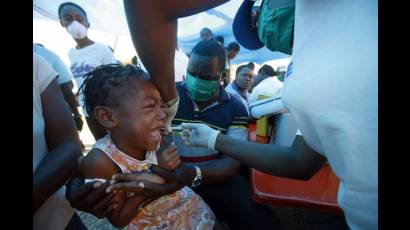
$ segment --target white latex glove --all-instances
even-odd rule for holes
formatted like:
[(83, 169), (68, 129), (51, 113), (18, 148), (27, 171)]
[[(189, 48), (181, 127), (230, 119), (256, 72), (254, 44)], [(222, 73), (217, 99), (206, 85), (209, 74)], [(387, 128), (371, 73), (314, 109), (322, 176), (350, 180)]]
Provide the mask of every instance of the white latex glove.
[(214, 150), (215, 148), (216, 139), (218, 135), (220, 132), (211, 128), (207, 125), (206, 124), (192, 123), (182, 123), (181, 126), (183, 128), (182, 133), (182, 141), (183, 139), (185, 145), (188, 145), (200, 147), (206, 147)]
[(165, 123), (165, 127), (168, 133), (172, 132), (171, 125), (171, 123), (177, 112), (179, 103), (179, 97), (177, 96), (176, 98), (162, 105), (162, 108), (165, 114), (166, 114)]

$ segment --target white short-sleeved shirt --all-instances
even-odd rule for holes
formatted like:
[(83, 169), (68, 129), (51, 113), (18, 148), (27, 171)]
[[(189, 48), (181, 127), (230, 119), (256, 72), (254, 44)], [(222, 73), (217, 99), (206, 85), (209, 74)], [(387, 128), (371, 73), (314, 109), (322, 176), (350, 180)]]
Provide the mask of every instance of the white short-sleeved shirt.
[(189, 59), (185, 53), (180, 49), (175, 51), (175, 64), (174, 62), (175, 68), (175, 82), (183, 81), (186, 74), (187, 68), (189, 61)]
[(328, 1), (310, 0), (296, 0), (294, 44), (292, 58), (291, 70), (286, 78), (282, 91), (283, 103), (291, 113), (309, 146), (326, 156), (332, 169), (339, 178), (341, 183), (338, 194), (338, 203), (344, 211), (350, 229), (377, 229), (378, 217), (378, 105), (378, 2), (365, 0)]
[[(57, 74), (47, 62), (41, 57), (33, 53), (33, 175), (36, 169), (48, 152), (44, 131), (45, 127), (42, 109), (41, 99), (41, 95), (52, 81), (52, 80), (56, 78)], [(33, 229), (52, 230), (64, 229), (74, 213), (74, 210), (65, 198), (65, 185), (48, 198), (37, 211), (33, 217)]]
[[(97, 67), (101, 65), (109, 64), (113, 63), (117, 63), (117, 62), (112, 52), (107, 45), (102, 44), (97, 42), (93, 43), (93, 44), (80, 49), (75, 48), (71, 48), (68, 54), (71, 62), (70, 68), (76, 82), (78, 89), (84, 81), (83, 76)], [(79, 98), (79, 103), (83, 110), (84, 115), (88, 116), (85, 111), (83, 104), (83, 95), (81, 94)]]
[(33, 44), (33, 52), (37, 54), (46, 60), (58, 74), (58, 76), (57, 80), (58, 84), (63, 84), (65, 83), (73, 80), (73, 77), (71, 72), (58, 55), (56, 54), (52, 51), (43, 47), (42, 46), (37, 44)]
[(257, 86), (253, 88), (252, 93), (250, 97), (250, 103), (257, 101), (259, 95), (269, 96), (273, 96), (279, 93), (283, 86), (283, 83), (276, 78), (278, 77), (268, 77), (260, 82)]

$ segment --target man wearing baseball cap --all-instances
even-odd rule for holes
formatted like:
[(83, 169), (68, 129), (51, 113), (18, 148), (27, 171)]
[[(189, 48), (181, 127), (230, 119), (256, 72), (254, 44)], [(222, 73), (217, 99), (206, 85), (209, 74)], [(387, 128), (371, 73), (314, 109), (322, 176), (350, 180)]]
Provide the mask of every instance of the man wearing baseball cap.
[[(294, 155), (310, 156), (313, 160), (317, 154), (326, 157), (332, 169), (340, 180), (338, 203), (343, 210), (350, 229), (378, 229), (378, 117), (377, 113), (378, 109), (377, 97), (378, 93), (378, 46), (378, 2), (362, 0), (329, 1), (315, 0), (297, 0), (294, 6), (288, 4), (272, 6), (282, 1), (266, 0), (262, 4), (258, 20), (252, 20), (253, 1), (244, 1), (237, 12), (233, 24), (233, 30), (237, 41), (245, 48), (255, 50), (265, 46), (273, 51), (292, 54), (292, 60), (289, 65), (282, 92), (282, 102), (295, 120), (307, 145), (299, 145), (296, 138), (289, 152), (279, 150), (278, 146), (270, 145), (270, 152), (267, 147), (259, 148), (249, 143), (235, 143), (218, 133), (215, 142), (207, 140), (202, 141), (204, 137), (214, 137), (213, 131), (207, 127), (191, 124), (184, 126), (192, 130), (187, 141), (192, 145), (200, 146), (204, 145), (221, 151), (243, 162), (250, 162), (248, 166), (278, 175), (293, 177), (299, 168), (295, 165), (281, 165), (281, 162), (289, 162)], [(314, 168), (312, 161), (301, 165), (303, 169)], [(201, 142), (195, 142), (198, 134), (202, 136)], [(290, 14), (294, 8), (294, 17)], [(208, 143), (216, 143), (210, 147)], [(268, 159), (272, 159), (268, 166)]]
[[(254, 50), (259, 49), (265, 46), (272, 51), (278, 51), (290, 55), (292, 52), (294, 26), (295, 6), (295, 0), (266, 0), (258, 7), (254, 7), (255, 3), (260, 1), (244, 1), (237, 12), (233, 22), (233, 32), (236, 39), (242, 46), (250, 50)], [(256, 12), (252, 9), (257, 9)]]

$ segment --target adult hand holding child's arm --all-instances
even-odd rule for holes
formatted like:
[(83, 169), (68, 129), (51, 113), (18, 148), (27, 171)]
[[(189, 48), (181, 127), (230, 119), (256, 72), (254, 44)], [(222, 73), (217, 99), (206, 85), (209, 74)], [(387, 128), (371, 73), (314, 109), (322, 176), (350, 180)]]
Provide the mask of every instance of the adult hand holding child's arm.
[[(195, 169), (185, 164), (181, 163), (174, 171), (169, 171), (153, 164), (150, 169), (154, 173), (142, 172), (137, 172), (125, 174), (116, 174), (112, 177), (115, 183), (111, 185), (108, 189), (108, 191), (117, 190), (126, 190), (132, 192), (136, 195), (144, 196), (152, 198), (157, 198), (164, 195), (171, 194), (175, 192), (185, 186), (190, 186), (195, 175)], [(158, 175), (166, 180), (166, 183), (161, 184), (157, 183), (147, 180), (147, 175), (152, 176), (158, 176)]]
[(103, 218), (107, 216), (108, 213), (116, 208), (117, 204), (111, 202), (115, 194), (111, 193), (107, 195), (106, 190), (110, 184), (109, 182), (103, 183), (99, 182), (91, 182), (84, 184), (80, 181), (83, 180), (78, 178), (73, 178), (67, 185), (66, 197), (69, 201), (71, 206), (77, 210), (84, 211), (90, 213), (99, 218)]

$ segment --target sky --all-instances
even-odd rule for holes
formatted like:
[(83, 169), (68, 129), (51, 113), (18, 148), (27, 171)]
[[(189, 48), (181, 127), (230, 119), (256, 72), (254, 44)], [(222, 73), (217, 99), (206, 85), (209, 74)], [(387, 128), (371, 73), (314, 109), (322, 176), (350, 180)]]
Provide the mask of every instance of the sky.
[[(127, 24), (122, 0), (71, 0), (86, 9), (90, 24), (89, 37), (93, 40), (109, 45), (115, 49), (115, 55), (118, 60), (124, 61), (133, 57), (136, 53), (131, 40)], [(192, 48), (199, 40), (199, 30), (204, 27), (208, 27), (213, 31), (215, 35), (223, 35), (225, 39), (225, 45), (235, 40), (232, 31), (232, 21), (239, 7), (243, 0), (232, 0), (224, 4), (213, 9), (191, 16), (179, 19), (178, 22), (178, 36), (179, 46), (185, 53), (189, 53)], [(58, 20), (57, 10), (59, 5), (66, 1), (62, 0), (33, 0), (33, 42), (42, 44), (55, 52), (69, 65), (69, 60), (67, 54), (70, 48), (75, 46), (74, 40), (70, 36), (60, 24)], [(240, 53), (231, 63), (236, 64), (252, 61), (260, 64), (277, 59), (289, 58), (287, 55), (277, 52), (272, 52), (265, 48), (254, 51), (250, 51), (242, 47)]]

